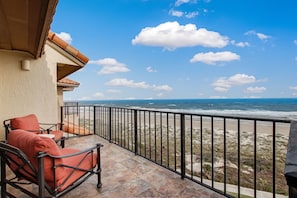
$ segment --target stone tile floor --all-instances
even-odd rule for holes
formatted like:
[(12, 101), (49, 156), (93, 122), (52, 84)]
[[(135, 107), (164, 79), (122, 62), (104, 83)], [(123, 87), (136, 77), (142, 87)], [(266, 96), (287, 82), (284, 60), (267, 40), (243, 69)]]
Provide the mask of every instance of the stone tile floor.
[[(77, 188), (62, 197), (68, 198), (85, 197), (125, 198), (132, 197), (177, 197), (186, 198), (190, 197), (209, 198), (216, 198), (225, 197), (186, 179), (182, 180), (180, 176), (168, 170), (134, 154), (97, 136), (85, 136), (85, 137), (66, 139), (66, 147), (70, 147), (82, 149), (87, 148), (98, 143), (102, 143), (104, 146), (101, 151), (102, 169), (102, 187), (99, 189), (96, 188), (96, 176), (93, 176), (86, 181)], [(28, 196), (21, 194), (17, 194), (17, 197), (24, 198)], [(37, 186), (30, 185), (32, 190), (37, 190)]]

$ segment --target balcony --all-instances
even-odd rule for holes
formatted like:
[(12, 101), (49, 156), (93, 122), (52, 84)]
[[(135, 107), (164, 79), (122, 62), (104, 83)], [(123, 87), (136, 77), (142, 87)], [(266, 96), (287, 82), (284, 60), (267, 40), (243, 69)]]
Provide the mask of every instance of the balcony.
[(95, 186), (96, 180), (92, 178), (66, 196), (70, 197), (84, 196), (91, 197), (99, 196), (108, 197), (192, 197), (204, 195), (206, 197), (288, 197), (288, 189), (284, 175), (284, 171), (290, 120), (280, 120), (264, 118), (240, 117), (194, 114), (114, 107), (98, 106), (74, 106), (61, 107), (61, 120), (64, 124), (65, 130), (68, 130), (66, 143), (66, 147), (83, 148), (99, 142), (103, 144), (102, 153), (102, 179), (103, 187), (98, 191)]
[[(81, 185), (64, 196), (69, 198), (78, 197), (148, 197), (194, 197), (198, 196), (209, 197), (223, 197), (223, 196), (200, 185), (189, 180), (181, 180), (178, 175), (153, 163), (122, 148), (114, 144), (112, 144), (96, 135), (90, 135), (88, 136), (71, 138), (66, 141), (67, 147), (79, 148), (80, 149), (86, 148), (97, 143), (105, 144), (101, 151), (102, 167), (102, 185), (101, 189), (96, 189), (96, 176), (93, 176)], [(27, 186), (30, 190), (37, 191), (38, 187), (32, 184)], [(16, 191), (16, 197), (22, 198), (26, 196)], [(8, 191), (14, 191), (10, 186)]]
[[(81, 135), (92, 133), (97, 135), (114, 144), (134, 154), (137, 160), (139, 156), (151, 162), (163, 167), (163, 172), (171, 171), (182, 181), (191, 181), (223, 196), (230, 197), (239, 197), (243, 196), (252, 197), (288, 197), (288, 189), (284, 175), (284, 170), (287, 147), (290, 120), (229, 116), (193, 114), (150, 110), (100, 106), (66, 106), (61, 109), (61, 121), (68, 124), (72, 129), (76, 126), (76, 131)], [(155, 183), (153, 179), (151, 185)]]

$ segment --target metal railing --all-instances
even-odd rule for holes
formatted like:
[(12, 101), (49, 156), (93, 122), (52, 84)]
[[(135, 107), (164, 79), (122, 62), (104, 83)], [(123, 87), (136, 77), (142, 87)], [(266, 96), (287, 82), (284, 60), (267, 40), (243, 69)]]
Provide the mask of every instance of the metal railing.
[(183, 178), (189, 179), (228, 197), (246, 195), (252, 197), (287, 197), (287, 186), (283, 173), (287, 148), (290, 120), (254, 118), (250, 117), (227, 116), (183, 113), (159, 111), (143, 109), (136, 109), (101, 106), (64, 106), (61, 111), (62, 121), (79, 126), (78, 130), (88, 130), (105, 139), (178, 174)]

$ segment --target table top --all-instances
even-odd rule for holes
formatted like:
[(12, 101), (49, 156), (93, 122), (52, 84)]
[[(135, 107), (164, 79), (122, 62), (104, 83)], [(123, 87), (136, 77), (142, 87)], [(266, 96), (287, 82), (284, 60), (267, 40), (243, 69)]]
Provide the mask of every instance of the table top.
[(40, 136), (49, 138), (54, 139), (55, 137), (55, 135), (53, 134), (37, 134)]

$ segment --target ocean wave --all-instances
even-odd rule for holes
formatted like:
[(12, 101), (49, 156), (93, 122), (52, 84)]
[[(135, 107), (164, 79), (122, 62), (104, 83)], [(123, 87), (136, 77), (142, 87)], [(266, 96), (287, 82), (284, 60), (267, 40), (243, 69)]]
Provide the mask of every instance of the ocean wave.
[(295, 112), (276, 111), (258, 110), (214, 110), (194, 109), (176, 109), (168, 108), (156, 109), (146, 108), (148, 109), (162, 111), (179, 113), (200, 114), (206, 115), (227, 116), (234, 116), (249, 117), (264, 118), (285, 119), (293, 120), (297, 120), (297, 111)]

